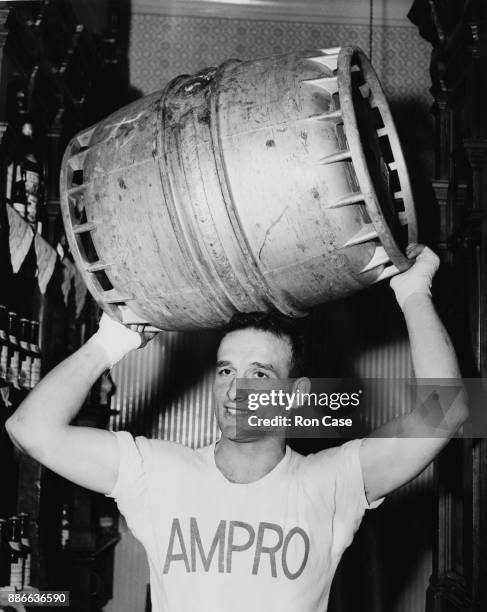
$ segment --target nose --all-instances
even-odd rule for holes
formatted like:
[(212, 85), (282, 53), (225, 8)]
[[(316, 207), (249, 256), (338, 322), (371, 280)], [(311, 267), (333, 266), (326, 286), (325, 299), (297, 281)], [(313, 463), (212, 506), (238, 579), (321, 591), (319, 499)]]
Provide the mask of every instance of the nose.
[(232, 377), (232, 380), (228, 388), (227, 392), (227, 396), (230, 401), (235, 402), (236, 400), (236, 381), (237, 381), (236, 377)]

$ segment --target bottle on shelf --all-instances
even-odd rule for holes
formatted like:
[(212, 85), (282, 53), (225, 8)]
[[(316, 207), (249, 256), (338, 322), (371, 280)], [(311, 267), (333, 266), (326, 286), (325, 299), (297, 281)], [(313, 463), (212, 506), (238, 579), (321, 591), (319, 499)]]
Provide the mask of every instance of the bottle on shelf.
[(22, 549), (20, 537), (20, 519), (15, 516), (9, 518), (10, 531), (10, 535), (8, 544), (9, 548), (9, 564), (10, 572), (9, 587), (21, 590), (22, 588), (22, 584), (24, 561), (24, 555)]
[(9, 348), (8, 335), (7, 310), (5, 306), (0, 304), (0, 383), (7, 381), (8, 355)]
[(14, 312), (8, 312), (8, 330), (9, 348), (8, 353), (7, 376), (7, 381), (17, 388), (18, 388), (19, 369), (20, 357), (20, 350), (17, 333), (18, 333), (18, 327), (17, 314)]
[[(21, 150), (16, 149), (12, 152), (12, 156), (8, 163), (6, 175), (5, 192), (4, 194), (6, 202), (12, 206), (17, 211), (21, 217), (25, 219), (26, 215), (26, 206), (25, 179), (26, 181), (25, 170), (23, 167)], [(25, 114), (26, 110), (26, 91), (22, 88), (15, 91), (12, 87), (9, 93), (14, 94), (10, 102), (12, 107), (8, 114), (21, 116)]]
[(29, 515), (26, 513), (19, 513), (20, 525), (20, 538), (23, 555), (24, 566), (23, 567), (22, 589), (30, 585), (31, 575), (31, 549), (29, 533)]
[(41, 373), (41, 354), (38, 342), (39, 342), (39, 323), (36, 321), (31, 321), (30, 350), (31, 348), (32, 356), (30, 379), (30, 389), (32, 389), (36, 386), (40, 379)]
[(42, 177), (41, 167), (34, 151), (33, 130), (31, 122), (25, 122), (22, 127), (22, 162), (25, 174), (26, 212), (26, 220), (31, 226), (33, 230), (42, 233), (41, 216), (41, 212), (40, 208), (41, 202), (41, 175)]
[(41, 208), (42, 198), (41, 188), (42, 184), (42, 169), (35, 152), (32, 123), (26, 122), (22, 125), (21, 148), (20, 153), (16, 159), (9, 164), (7, 171), (7, 179), (6, 196), (7, 200), (13, 207), (31, 226), (33, 230), (42, 233), (42, 212)]
[(17, 162), (12, 162), (9, 167), (9, 172), (12, 176), (12, 178), (8, 177), (7, 181), (12, 186), (8, 188), (10, 192), (8, 198), (11, 204), (18, 214), (24, 219), (26, 219), (27, 213), (26, 173), (21, 160)]
[(31, 349), (30, 338), (31, 329), (30, 328), (30, 321), (25, 318), (20, 318), (20, 333), (19, 337), (20, 351), (19, 382), (19, 386), (24, 389), (30, 389), (30, 382), (32, 365), (33, 353)]
[(15, 171), (16, 165), (15, 161), (11, 160), (7, 167), (6, 177), (5, 200), (9, 204), (13, 205), (12, 197), (13, 193), (13, 179)]
[(4, 519), (0, 519), (0, 588), (10, 585), (10, 572), (9, 557), (8, 534), (8, 522)]
[(61, 548), (64, 549), (68, 546), (68, 544), (70, 537), (70, 526), (69, 505), (65, 503), (62, 506), (61, 516), (60, 543)]

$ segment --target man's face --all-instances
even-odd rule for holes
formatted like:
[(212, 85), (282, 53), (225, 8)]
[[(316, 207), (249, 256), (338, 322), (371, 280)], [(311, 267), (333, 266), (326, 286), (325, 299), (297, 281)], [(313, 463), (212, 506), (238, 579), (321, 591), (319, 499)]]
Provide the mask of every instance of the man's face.
[(215, 405), (215, 412), (218, 424), (223, 436), (232, 439), (236, 439), (236, 416), (237, 412), (236, 395), (236, 382), (238, 378), (257, 379), (284, 379), (289, 378), (292, 361), (292, 349), (290, 341), (286, 338), (280, 338), (272, 333), (249, 328), (228, 333), (221, 341), (217, 354), (217, 360), (213, 390)]

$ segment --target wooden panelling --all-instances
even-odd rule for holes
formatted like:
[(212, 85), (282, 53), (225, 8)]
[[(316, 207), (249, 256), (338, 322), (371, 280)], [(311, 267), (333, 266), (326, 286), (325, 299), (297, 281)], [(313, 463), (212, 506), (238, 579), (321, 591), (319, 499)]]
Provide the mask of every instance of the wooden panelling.
[[(109, 16), (109, 10), (110, 0), (70, 0), (70, 2), (79, 22), (83, 24), (92, 32), (99, 34), (103, 34), (108, 26)], [(125, 0), (118, 0), (121, 5)]]

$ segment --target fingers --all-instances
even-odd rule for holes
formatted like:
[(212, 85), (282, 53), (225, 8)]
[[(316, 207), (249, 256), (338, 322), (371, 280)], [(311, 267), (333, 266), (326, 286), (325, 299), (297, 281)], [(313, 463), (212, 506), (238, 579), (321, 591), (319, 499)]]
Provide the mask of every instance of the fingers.
[(131, 329), (131, 330), (142, 334), (144, 331), (145, 325), (143, 324), (130, 324), (126, 326)]
[[(126, 344), (131, 348), (140, 348), (146, 345), (158, 332), (151, 326), (147, 324), (123, 324), (113, 319), (103, 311), (99, 324), (99, 331), (103, 336), (103, 341), (109, 345), (114, 344), (118, 344), (121, 350), (124, 350)], [(112, 361), (115, 363), (119, 358), (117, 353)]]
[(437, 254), (427, 247), (425, 247), (421, 253), (417, 258), (417, 261), (423, 265), (427, 265), (432, 271), (433, 276), (438, 269), (440, 265), (440, 260)]
[(405, 253), (407, 257), (414, 263), (409, 269), (391, 278), (390, 285), (394, 291), (399, 304), (402, 308), (408, 297), (414, 293), (421, 293), (431, 296), (430, 290), (434, 276), (439, 266), (440, 261), (438, 256), (429, 248), (421, 244), (412, 243), (407, 246)]
[(424, 245), (415, 243), (410, 243), (406, 248), (406, 256), (410, 259), (414, 259), (420, 255), (423, 251), (425, 247)]
[(106, 330), (115, 333), (119, 330), (125, 327), (122, 323), (116, 320), (109, 316), (106, 312), (102, 312), (102, 316), (100, 317), (99, 324), (99, 329)]
[(406, 248), (406, 255), (409, 259), (416, 260), (416, 262), (420, 262), (429, 264), (429, 265), (434, 268), (433, 274), (438, 269), (440, 261), (436, 253), (426, 246), (422, 244), (410, 243)]
[(143, 347), (159, 333), (157, 332), (144, 332), (140, 334), (142, 338), (141, 348)]
[(148, 326), (145, 324), (133, 324), (128, 326), (131, 330), (136, 332), (140, 335), (141, 339), (141, 343), (140, 348), (144, 347), (146, 344), (156, 336), (158, 332), (154, 331), (145, 331)]

